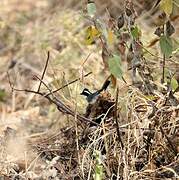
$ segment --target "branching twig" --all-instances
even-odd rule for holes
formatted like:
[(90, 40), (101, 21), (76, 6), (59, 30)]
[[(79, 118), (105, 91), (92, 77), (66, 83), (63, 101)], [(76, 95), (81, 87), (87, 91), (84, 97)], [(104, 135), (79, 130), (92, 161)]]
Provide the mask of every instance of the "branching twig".
[[(49, 102), (54, 104), (56, 105), (58, 110), (63, 113), (68, 114), (74, 117), (76, 116), (78, 120), (96, 125), (97, 126), (101, 127), (102, 126), (92, 120), (89, 119), (79, 114), (76, 115), (71, 108), (67, 106), (59, 99), (53, 95), (52, 97), (48, 96), (54, 93), (51, 93), (48, 95), (45, 93), (40, 92), (32, 90), (24, 89), (20, 89), (14, 88), (14, 86), (11, 81), (10, 78), (9, 73), (7, 72), (9, 83), (12, 90), (12, 91), (16, 90), (14, 91), (19, 91), (23, 92), (32, 93), (45, 97)], [(50, 91), (49, 87), (43, 82), (42, 77), (41, 79), (36, 76), (39, 80), (42, 83), (40, 84), (44, 84), (48, 89)]]
[[(48, 50), (47, 54), (47, 58), (43, 72), (41, 78), (42, 81), (43, 79), (45, 74), (48, 64), (50, 56), (50, 52)], [(38, 93), (40, 91), (40, 87), (41, 87), (42, 82), (41, 80), (37, 91)]]
[[(75, 83), (75, 82), (80, 80), (80, 78), (78, 78), (70, 82), (55, 90), (51, 91), (51, 92), (46, 94), (45, 96), (49, 96), (51, 93), (55, 93), (64, 88), (74, 83)], [(83, 76), (86, 77), (91, 74), (93, 73), (91, 72), (90, 72), (85, 75)]]
[(41, 83), (42, 84), (51, 92), (51, 90), (45, 82), (40, 78), (36, 75), (34, 75), (34, 78), (38, 79)]
[(12, 82), (11, 82), (9, 73), (7, 70), (7, 75), (9, 84), (13, 92), (14, 91), (24, 92), (37, 94), (43, 96), (45, 95), (41, 92), (38, 92), (33, 90), (27, 89), (19, 89), (15, 88)]

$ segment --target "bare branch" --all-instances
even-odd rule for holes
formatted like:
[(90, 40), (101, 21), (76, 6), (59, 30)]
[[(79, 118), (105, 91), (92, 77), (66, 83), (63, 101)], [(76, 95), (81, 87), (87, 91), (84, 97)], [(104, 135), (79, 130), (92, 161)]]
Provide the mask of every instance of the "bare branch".
[(24, 89), (19, 89), (15, 88), (10, 79), (10, 76), (8, 71), (7, 70), (7, 75), (9, 83), (10, 86), (12, 91), (15, 91), (24, 92), (37, 94), (43, 96), (44, 96), (44, 93), (35, 91), (34, 90)]
[[(50, 52), (48, 50), (47, 54), (47, 58), (43, 72), (41, 78), (42, 81), (43, 79), (45, 74), (48, 64), (50, 56)], [(41, 80), (37, 91), (38, 93), (40, 91), (40, 87), (41, 87), (42, 82)]]
[[(57, 89), (52, 91), (51, 92), (46, 94), (45, 96), (49, 96), (51, 93), (55, 93), (64, 88), (80, 80), (80, 78), (78, 78), (72, 81)], [(85, 75), (83, 76), (86, 77), (91, 74), (93, 73), (91, 72), (90, 72)]]
[[(11, 81), (10, 78), (10, 76), (8, 72), (7, 73), (7, 74), (10, 86), (12, 90), (24, 92), (37, 94), (44, 97), (50, 101), (48, 102), (50, 102), (56, 105), (58, 110), (63, 113), (68, 114), (74, 117), (76, 116), (72, 109), (71, 108), (65, 105), (63, 102), (53, 95), (52, 97), (52, 99), (49, 95), (53, 94), (49, 88), (43, 81), (43, 80), (36, 76), (35, 77), (42, 83), (40, 84), (44, 84), (50, 92), (51, 93), (46, 94), (41, 92), (25, 89), (20, 89), (14, 88), (14, 86)], [(77, 114), (77, 118), (80, 122), (81, 121), (93, 124), (98, 126), (100, 127), (102, 126), (92, 120), (89, 119), (79, 114)], [(88, 75), (92, 73), (91, 72), (89, 73), (88, 74)]]
[[(49, 95), (52, 94), (53, 94), (52, 91), (44, 81), (37, 76), (35, 74), (34, 77), (40, 81), (49, 91), (50, 92)], [(46, 97), (46, 94), (45, 95)]]
[(118, 98), (119, 90), (117, 87), (116, 97), (115, 108), (114, 117), (116, 124), (116, 128), (119, 142), (121, 143), (121, 148), (124, 149), (124, 144), (123, 144), (120, 132), (120, 130), (118, 122), (118, 115), (117, 111), (118, 103)]

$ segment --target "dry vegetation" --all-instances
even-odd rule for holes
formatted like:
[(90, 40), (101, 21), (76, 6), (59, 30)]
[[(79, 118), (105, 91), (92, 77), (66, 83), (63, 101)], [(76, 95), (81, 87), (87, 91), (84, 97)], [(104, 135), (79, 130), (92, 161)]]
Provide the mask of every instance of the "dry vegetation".
[[(79, 94), (86, 87), (92, 90), (99, 89), (110, 74), (104, 67), (101, 55), (101, 47), (98, 43), (88, 46), (85, 42), (85, 30), (89, 23), (84, 15), (86, 2), (53, 0), (23, 0), (1, 0), (0, 13), (0, 114), (0, 179), (85, 179), (93, 179), (97, 180), (106, 179), (130, 179), (179, 179), (179, 161), (178, 157), (179, 147), (179, 90), (172, 94), (167, 83), (161, 83), (162, 70), (162, 55), (157, 43), (153, 43), (157, 36), (153, 34), (160, 21), (159, 16), (161, 12), (157, 10), (153, 13), (149, 10), (153, 5), (152, 1), (137, 0), (133, 2), (138, 15), (136, 22), (142, 30), (141, 41), (146, 48), (143, 73), (150, 78), (150, 83), (143, 82), (145, 78), (135, 83), (131, 80), (131, 71), (125, 55), (122, 60), (123, 75), (128, 84), (121, 80), (117, 80), (116, 88), (112, 82), (107, 90), (101, 93), (96, 102), (92, 105), (87, 103), (84, 97)], [(121, 2), (104, 0), (97, 4), (100, 16), (106, 18), (106, 6), (113, 17), (118, 17), (124, 7)], [(179, 55), (177, 51), (166, 63), (166, 72), (175, 84), (179, 81)], [(178, 9), (176, 5), (172, 22), (175, 28), (175, 33), (172, 37), (178, 42)], [(48, 64), (43, 81), (39, 80), (42, 76), (47, 58), (49, 54)], [(47, 95), (50, 90), (64, 87), (57, 92)], [(41, 81), (40, 91), (37, 90)], [(30, 88), (34, 93), (27, 92)], [(152, 87), (152, 92), (147, 91)]]

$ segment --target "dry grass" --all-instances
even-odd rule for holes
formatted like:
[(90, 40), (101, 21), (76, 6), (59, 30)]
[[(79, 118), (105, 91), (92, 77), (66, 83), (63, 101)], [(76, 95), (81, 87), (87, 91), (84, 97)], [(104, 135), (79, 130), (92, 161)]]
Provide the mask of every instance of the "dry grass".
[[(179, 146), (179, 104), (173, 106), (173, 102), (166, 102), (168, 95), (161, 92), (162, 88), (166, 88), (160, 84), (160, 63), (154, 55), (146, 54), (147, 63), (153, 71), (155, 84), (159, 87), (154, 92), (154, 96), (147, 96), (137, 88), (127, 85), (122, 81), (118, 81), (118, 86), (120, 90), (117, 105), (118, 116), (113, 115), (116, 98), (116, 91), (111, 86), (106, 94), (102, 94), (102, 106), (100, 97), (94, 106), (86, 108), (87, 104), (84, 98), (79, 95), (83, 87), (88, 87), (92, 90), (99, 89), (109, 73), (103, 71), (103, 66), (100, 49), (97, 45), (86, 46), (84, 40), (84, 29), (86, 21), (81, 11), (69, 9), (62, 6), (57, 6), (56, 1), (46, 1), (38, 0), (34, 2), (27, 0), (20, 4), (18, 0), (7, 1), (3, 0), (0, 9), (0, 24), (1, 30), (0, 41), (0, 78), (1, 82), (0, 89), (6, 92), (0, 105), (0, 178), (15, 179), (93, 179), (98, 176), (104, 179), (150, 179), (179, 178), (179, 162), (178, 158)], [(55, 105), (50, 103), (43, 97), (23, 92), (11, 91), (6, 71), (8, 70), (12, 81), (18, 89), (28, 88), (38, 90), (39, 81), (33, 75), (41, 76), (45, 61), (47, 51), (50, 51), (50, 62), (44, 80), (50, 88), (58, 88), (92, 70), (91, 75), (64, 88), (55, 95), (74, 111), (74, 117), (59, 112)], [(144, 47), (154, 36), (148, 33), (154, 31), (155, 27), (148, 27), (157, 19), (147, 20), (149, 14), (145, 10), (143, 16), (139, 18), (137, 22), (142, 27)], [(94, 110), (87, 115), (91, 117), (104, 113), (100, 126), (89, 125), (85, 122), (79, 122), (76, 113), (85, 114), (90, 108)], [(168, 62), (167, 66), (178, 73), (177, 56), (172, 59), (176, 63)], [(107, 111), (101, 112), (98, 108), (104, 108), (104, 102), (111, 105)], [(150, 51), (158, 56), (160, 51), (150, 47)], [(130, 73), (125, 69), (125, 76), (130, 83)], [(140, 2), (136, 1), (135, 5), (142, 9)], [(179, 100), (179, 94), (175, 93), (175, 99)], [(74, 8), (82, 7), (79, 2)], [(113, 2), (115, 8), (119, 8), (115, 1)], [(44, 86), (41, 90), (48, 92)], [(101, 12), (105, 9), (102, 5)], [(117, 116), (118, 126), (115, 121)], [(124, 70), (126, 65), (124, 61)]]

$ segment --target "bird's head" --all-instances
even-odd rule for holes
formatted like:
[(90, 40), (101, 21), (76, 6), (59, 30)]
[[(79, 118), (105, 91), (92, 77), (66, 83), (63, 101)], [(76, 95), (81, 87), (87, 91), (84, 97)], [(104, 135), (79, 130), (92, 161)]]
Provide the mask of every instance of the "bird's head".
[(91, 93), (87, 88), (84, 88), (84, 89), (80, 94), (88, 97)]

